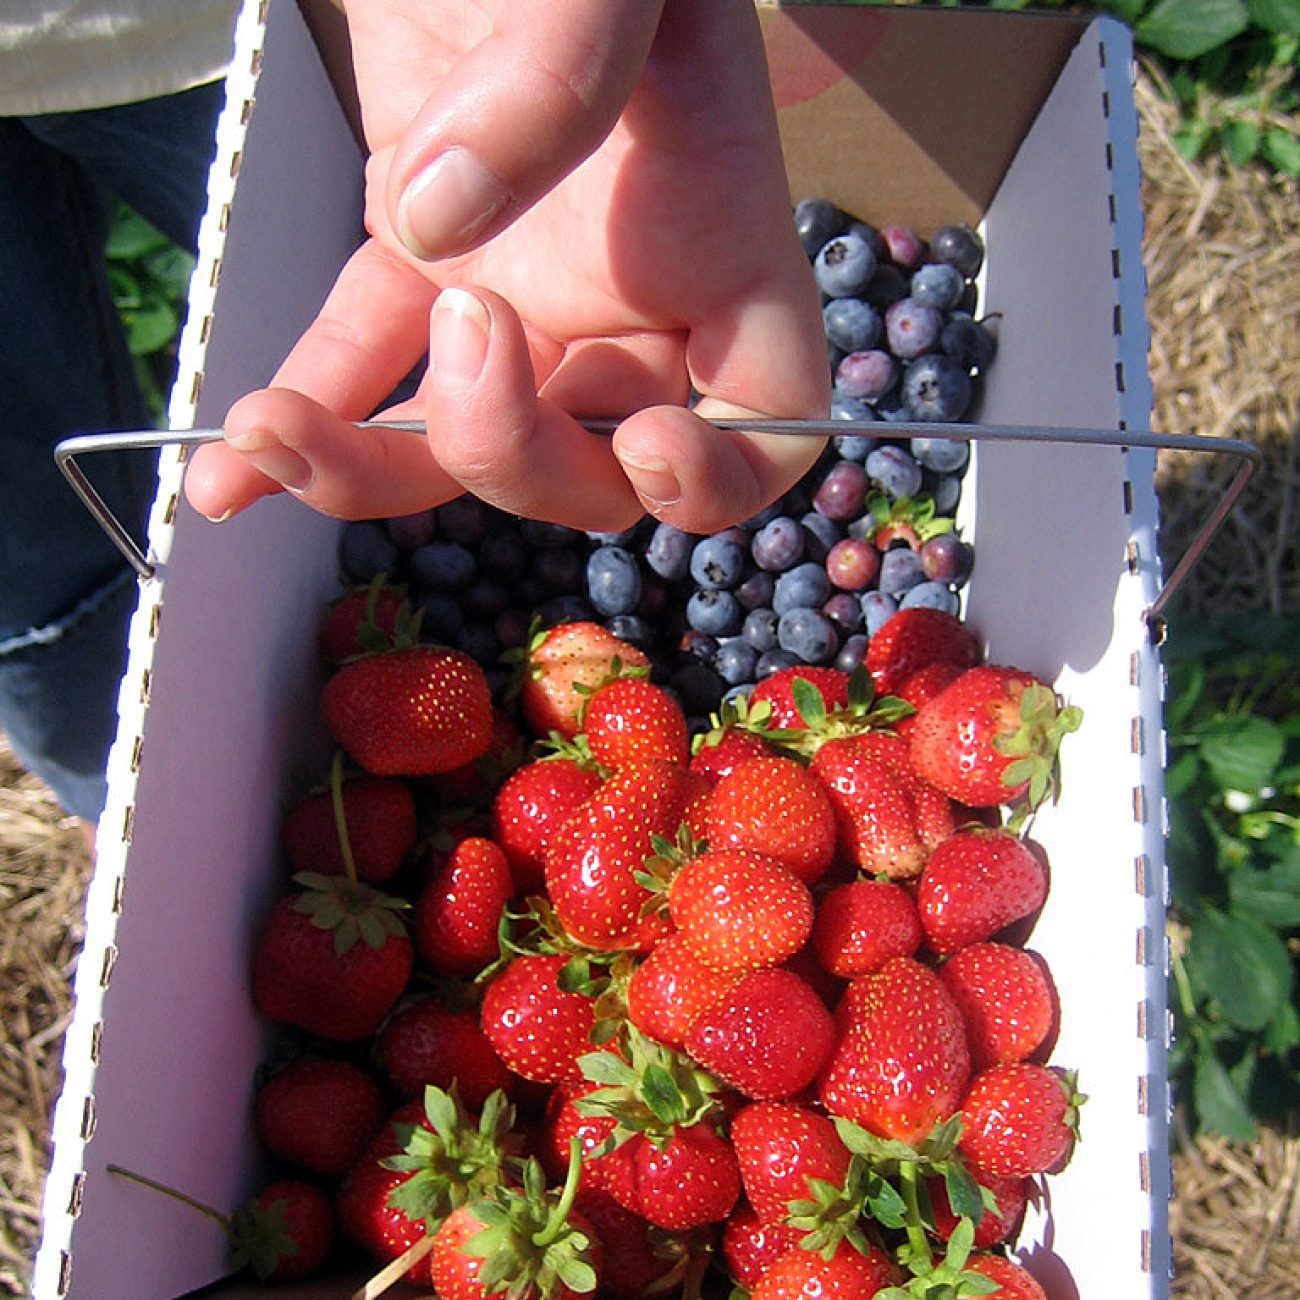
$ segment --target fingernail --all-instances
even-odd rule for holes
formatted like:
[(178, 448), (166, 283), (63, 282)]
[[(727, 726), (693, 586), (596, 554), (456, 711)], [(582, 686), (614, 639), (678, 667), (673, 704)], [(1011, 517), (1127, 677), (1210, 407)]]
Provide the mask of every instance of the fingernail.
[(669, 506), (677, 503), (681, 497), (681, 486), (670, 465), (660, 457), (634, 453), (623, 447), (616, 447), (616, 454), (620, 462), (629, 472), (629, 477), (635, 489), (649, 503), (659, 506)]
[(397, 209), (397, 234), (412, 255), (426, 260), (458, 251), (485, 227), (505, 205), (509, 196), (502, 182), (467, 149), (454, 147), (441, 154), (416, 175), (401, 196)]
[(482, 301), (473, 294), (461, 288), (447, 288), (441, 292), (434, 305), (430, 327), (430, 352), (429, 369), (436, 375), (465, 380), (477, 380), (485, 360), (489, 342), (491, 322), (488, 312)]
[(314, 470), (307, 460), (294, 450), (286, 446), (268, 432), (256, 431), (251, 433), (228, 437), (229, 445), (244, 455), (257, 470), (291, 491), (303, 491), (311, 485), (314, 478)]

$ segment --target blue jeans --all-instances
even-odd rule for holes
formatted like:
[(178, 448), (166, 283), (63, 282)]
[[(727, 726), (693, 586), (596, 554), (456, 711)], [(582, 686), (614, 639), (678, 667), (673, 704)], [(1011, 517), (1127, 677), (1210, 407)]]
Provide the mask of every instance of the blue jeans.
[[(112, 108), (20, 119), (0, 118), (0, 727), (21, 762), (48, 784), (69, 814), (96, 820), (107, 794), (103, 770), (116, 729), (116, 691), (125, 665), (126, 631), (136, 600), (134, 574), (64, 480), (51, 459), (56, 443), (70, 434), (148, 427), (152, 420), (140, 392), (104, 267), (110, 195), (124, 200), (177, 243), (193, 250), (202, 211), (223, 87), (215, 83), (176, 95)], [(156, 463), (152, 454), (96, 457), (89, 471), (119, 517), (140, 536), (154, 495)]]

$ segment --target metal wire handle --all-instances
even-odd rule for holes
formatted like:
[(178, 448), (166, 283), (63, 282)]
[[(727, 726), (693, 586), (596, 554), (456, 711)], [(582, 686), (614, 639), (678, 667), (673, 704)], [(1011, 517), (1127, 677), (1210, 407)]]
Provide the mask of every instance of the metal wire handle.
[[(1158, 644), (1165, 634), (1164, 614), (1170, 602), (1232, 510), (1260, 462), (1260, 449), (1247, 441), (1180, 434), (1075, 427), (835, 420), (722, 419), (711, 422), (718, 428), (788, 436), (816, 437), (851, 436), (906, 438), (918, 436), (970, 442), (1035, 442), (1183, 451), (1227, 456), (1239, 462), (1235, 475), (1201, 525), (1143, 617), (1152, 641)], [(60, 442), (54, 451), (55, 462), (90, 512), (142, 579), (153, 579), (157, 568), (120, 522), (78, 464), (77, 457), (97, 452), (160, 448), (169, 445), (190, 447), (222, 439), (222, 429), (154, 430), (74, 436)], [(390, 429), (424, 434), (423, 422), (365, 421), (357, 427)], [(581, 421), (588, 432), (612, 433), (619, 421), (603, 419)]]

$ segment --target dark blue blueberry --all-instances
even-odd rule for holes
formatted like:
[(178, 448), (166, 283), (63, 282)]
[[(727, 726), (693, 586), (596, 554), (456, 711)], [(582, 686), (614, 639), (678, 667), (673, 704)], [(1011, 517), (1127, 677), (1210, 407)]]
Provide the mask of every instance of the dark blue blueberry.
[(641, 522), (628, 528), (618, 532), (602, 532), (590, 531), (585, 534), (588, 540), (596, 545), (609, 545), (630, 548), (637, 539), (641, 529)]
[(835, 626), (842, 635), (847, 636), (857, 632), (864, 626), (864, 618), (859, 597), (847, 591), (836, 591), (823, 605), (821, 611)]
[(949, 439), (933, 437), (915, 437), (910, 440), (910, 451), (919, 464), (925, 469), (941, 473), (956, 473), (964, 469), (969, 459), (969, 443), (962, 439)]
[(533, 556), (531, 571), (549, 592), (555, 594), (576, 594), (581, 590), (585, 568), (584, 560), (576, 550), (563, 546), (536, 550)]
[(509, 588), (503, 583), (490, 578), (480, 576), (466, 588), (460, 599), (467, 614), (471, 619), (493, 619), (510, 605), (512, 597)]
[(940, 350), (964, 368), (978, 370), (986, 368), (991, 362), (996, 352), (996, 339), (991, 330), (968, 314), (954, 312), (946, 322), (940, 336)]
[(583, 597), (572, 592), (552, 596), (543, 602), (538, 609), (538, 616), (544, 627), (553, 627), (564, 623), (589, 621), (594, 618), (594, 612)]
[(805, 532), (797, 521), (789, 516), (779, 515), (767, 523), (755, 533), (751, 545), (751, 556), (761, 570), (776, 573), (783, 572), (791, 568), (803, 558), (805, 550)]
[(841, 531), (835, 522), (816, 510), (809, 510), (799, 519), (806, 533), (805, 554), (808, 560), (819, 566), (823, 565), (830, 550), (841, 537)]
[(531, 612), (517, 605), (513, 605), (499, 613), (493, 621), (493, 630), (503, 647), (510, 648), (524, 645), (527, 639), (532, 620)]
[(704, 538), (697, 542), (691, 553), (689, 569), (691, 577), (700, 587), (718, 590), (731, 590), (745, 577), (749, 537), (742, 533), (740, 541), (728, 530)]
[(645, 618), (634, 614), (618, 614), (608, 618), (605, 625), (610, 632), (620, 639), (631, 644), (648, 653), (654, 648), (656, 639), (654, 629)]
[(495, 527), (483, 539), (478, 550), (480, 571), (509, 582), (523, 573), (528, 566), (529, 550), (516, 527)]
[(909, 286), (910, 297), (945, 313), (956, 308), (961, 300), (966, 288), (965, 280), (955, 267), (941, 262), (923, 264), (913, 273)]
[(759, 569), (748, 575), (737, 588), (735, 594), (743, 609), (750, 610), (770, 606), (776, 580), (772, 573)]
[(721, 642), (714, 660), (714, 666), (719, 675), (729, 687), (754, 680), (759, 651), (741, 637), (732, 637)]
[(827, 338), (826, 343), (826, 353), (829, 372), (834, 375), (846, 352)]
[(897, 603), (894, 598), (878, 590), (871, 590), (862, 594), (861, 601), (867, 635), (873, 637), (897, 610)]
[(764, 525), (782, 513), (784, 508), (782, 498), (778, 499), (770, 503), (757, 513), (742, 521), (738, 526), (744, 531), (753, 534)]
[(778, 615), (770, 608), (755, 608), (746, 615), (742, 628), (742, 636), (759, 654), (778, 646), (777, 633)]
[(865, 660), (870, 637), (863, 633), (857, 633), (846, 638), (833, 662), (833, 666), (843, 672), (850, 673), (861, 666)]
[(701, 661), (690, 661), (675, 668), (668, 679), (667, 686), (677, 698), (687, 716), (697, 715), (706, 716), (716, 709), (725, 685), (714, 669)]
[(860, 294), (866, 287), (877, 265), (877, 260), (870, 243), (858, 233), (846, 232), (831, 239), (819, 248), (813, 263), (814, 276), (821, 292), (830, 298), (850, 297)]
[(711, 664), (716, 655), (719, 644), (718, 637), (688, 628), (680, 638), (679, 649), (685, 657), (695, 659)]
[(521, 519), (519, 526), (521, 534), (530, 547), (542, 549), (574, 546), (585, 540), (585, 535), (581, 532), (563, 525), (532, 519)]
[(880, 446), (868, 456), (865, 466), (867, 474), (890, 498), (914, 497), (920, 490), (923, 477), (921, 467), (904, 447), (892, 443)]
[(652, 572), (641, 576), (641, 596), (635, 612), (641, 617), (654, 618), (664, 613), (668, 605), (670, 597), (670, 586)]
[(829, 200), (818, 197), (801, 199), (794, 207), (794, 224), (796, 232), (807, 256), (812, 259), (827, 241), (846, 230), (849, 220), (846, 214)]
[(934, 501), (936, 512), (941, 515), (951, 515), (957, 506), (961, 491), (961, 479), (959, 475), (951, 474), (934, 474), (927, 471), (923, 485), (923, 489)]
[[(852, 396), (833, 387), (831, 398), (830, 416), (834, 420), (861, 422), (872, 422), (878, 418), (874, 409), (866, 399)], [(841, 456), (847, 459), (861, 459), (862, 457), (846, 453), (841, 439), (858, 439), (863, 435), (837, 435), (835, 445)]]
[(868, 349), (847, 355), (836, 370), (834, 378), (834, 392), (848, 398), (855, 398), (872, 402), (891, 390), (897, 382), (899, 370), (897, 361), (884, 349)]
[(863, 462), (868, 454), (879, 445), (878, 440), (861, 435), (845, 435), (834, 438), (836, 448), (845, 461)]
[(883, 324), (879, 312), (864, 300), (857, 298), (831, 298), (823, 308), (823, 327), (827, 339), (845, 354), (873, 348), (882, 336)]
[(878, 263), (888, 256), (878, 228), (858, 219), (852, 219), (846, 229), (862, 238), (870, 245)]
[[(729, 687), (725, 690), (721, 698), (721, 702), (737, 702), (743, 699), (747, 701), (753, 691), (756, 681), (750, 681)], [(702, 724), (700, 731), (704, 729)]]
[(435, 540), (412, 553), (407, 564), (413, 584), (425, 590), (452, 592), (464, 590), (477, 577), (478, 567), (474, 553), (466, 546), (454, 541)]
[(756, 666), (756, 680), (761, 681), (777, 672), (787, 668), (797, 667), (801, 662), (799, 657), (788, 651), (778, 648), (761, 654)]
[(780, 575), (776, 580), (772, 607), (779, 616), (798, 608), (819, 609), (832, 594), (832, 584), (823, 565), (815, 562), (805, 562)]
[(908, 288), (908, 279), (899, 268), (887, 262), (879, 265), (860, 296), (880, 311), (886, 310), (890, 305), (906, 296)]
[(925, 580), (908, 589), (903, 595), (900, 601), (900, 608), (931, 608), (955, 615), (958, 611), (959, 603), (957, 595), (945, 583), (929, 580)]
[(814, 493), (813, 505), (816, 512), (835, 522), (843, 522), (860, 515), (863, 509), (869, 485), (869, 475), (863, 464), (850, 460), (841, 460), (829, 469)]
[(938, 346), (943, 323), (943, 315), (933, 307), (910, 297), (906, 297), (894, 303), (887, 310), (885, 316), (886, 337), (890, 351), (900, 359), (909, 360), (929, 352)]
[(480, 622), (471, 622), (464, 625), (455, 638), (454, 645), (482, 666), (497, 663), (503, 648), (491, 624)]
[(925, 580), (925, 574), (919, 553), (906, 546), (895, 546), (883, 553), (877, 587), (883, 593), (897, 598), (912, 587)]
[(945, 423), (959, 421), (969, 408), (972, 392), (969, 374), (946, 354), (936, 353), (916, 358), (904, 371), (901, 392), (904, 404), (914, 420)]
[(471, 548), (479, 545), (487, 533), (492, 510), (486, 503), (470, 495), (466, 494), (438, 506), (435, 512), (438, 531), (443, 538), (461, 543)]
[(641, 597), (642, 583), (640, 571), (635, 557), (621, 546), (607, 545), (597, 547), (588, 558), (586, 568), (587, 597), (597, 613), (606, 618), (621, 614), (630, 614), (635, 610)]
[(797, 607), (781, 615), (778, 627), (779, 646), (808, 664), (825, 664), (830, 662), (838, 652), (840, 639), (834, 624), (816, 609)]
[(692, 593), (687, 602), (686, 615), (689, 626), (695, 630), (714, 636), (726, 636), (738, 633), (743, 621), (743, 610), (733, 593), (724, 589), (701, 588)]
[(394, 575), (399, 561), (399, 550), (384, 524), (373, 521), (350, 522), (344, 527), (340, 542), (340, 563), (348, 581), (351, 585), (366, 586), (381, 574)]
[(930, 240), (930, 254), (939, 261), (954, 266), (965, 279), (973, 279), (978, 273), (983, 263), (984, 249), (982, 239), (965, 223), (944, 225), (934, 231)]
[(902, 400), (901, 394), (895, 389), (884, 395), (874, 403), (877, 414), (881, 421), (888, 423), (910, 422), (912, 418)]
[(445, 593), (433, 592), (418, 600), (415, 607), (420, 617), (420, 635), (422, 640), (442, 644), (452, 644), (466, 621), (464, 612), (458, 600)]
[(411, 551), (433, 540), (437, 534), (436, 518), (433, 510), (424, 510), (410, 514), (389, 518), (385, 523), (390, 536), (401, 550)]
[(694, 536), (661, 521), (656, 527), (646, 546), (645, 557), (646, 564), (656, 574), (669, 581), (675, 581), (685, 576), (689, 568), (691, 552), (697, 540)]

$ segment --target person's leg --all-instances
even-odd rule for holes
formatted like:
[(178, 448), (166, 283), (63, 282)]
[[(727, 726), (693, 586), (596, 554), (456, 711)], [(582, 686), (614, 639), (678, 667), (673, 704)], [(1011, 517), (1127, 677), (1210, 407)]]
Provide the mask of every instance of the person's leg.
[[(0, 124), (0, 347), (0, 725), (21, 762), (46, 782), (69, 812), (89, 822), (97, 819), (105, 796), (104, 763), (116, 726), (116, 689), (124, 667), (126, 627), (135, 602), (134, 574), (61, 477), (51, 458), (55, 444), (70, 433), (142, 427), (150, 424), (105, 275), (106, 193), (119, 193), (174, 239), (191, 246), (202, 211), (219, 91), (209, 87), (201, 94), (99, 112)], [(154, 457), (141, 454), (97, 458), (94, 480), (120, 518), (139, 534), (155, 489)]]

